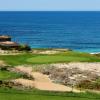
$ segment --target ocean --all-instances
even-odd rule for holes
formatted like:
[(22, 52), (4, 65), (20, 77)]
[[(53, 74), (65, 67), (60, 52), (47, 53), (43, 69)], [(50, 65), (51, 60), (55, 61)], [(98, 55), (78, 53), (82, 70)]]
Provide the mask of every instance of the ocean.
[(100, 12), (59, 12), (38, 12), (34, 11), (36, 12), (0, 12), (0, 35), (9, 35), (12, 37), (12, 41), (19, 42), (17, 43), (27, 44), (31, 46), (33, 48), (67, 48), (82, 52), (90, 52), (88, 53), (95, 52), (100, 52)]

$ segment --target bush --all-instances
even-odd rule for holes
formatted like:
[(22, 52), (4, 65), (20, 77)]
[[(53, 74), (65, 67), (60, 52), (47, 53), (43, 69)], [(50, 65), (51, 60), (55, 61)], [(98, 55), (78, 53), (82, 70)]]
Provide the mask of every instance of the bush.
[(0, 70), (3, 71), (7, 71), (8, 69), (9, 68), (13, 66), (8, 65), (2, 66), (4, 65), (0, 66)]
[(87, 80), (83, 80), (85, 81), (81, 81), (77, 86), (78, 88), (83, 89), (87, 89), (100, 90), (100, 82), (94, 81), (94, 82)]
[(19, 51), (30, 51), (31, 49), (31, 47), (27, 45), (20, 45), (19, 47)]

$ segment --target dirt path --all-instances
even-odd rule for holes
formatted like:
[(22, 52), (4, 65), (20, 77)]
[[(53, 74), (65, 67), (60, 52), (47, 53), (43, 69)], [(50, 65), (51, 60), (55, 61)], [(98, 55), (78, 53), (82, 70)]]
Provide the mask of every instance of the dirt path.
[[(32, 72), (30, 71), (32, 70), (27, 68), (28, 73), (32, 75), (34, 78), (34, 80), (22, 79), (17, 79), (12, 81), (18, 83), (19, 83), (23, 85), (23, 86), (30, 87), (34, 87), (41, 90), (56, 91), (63, 91), (61, 92), (68, 91), (72, 91), (72, 90), (72, 88), (68, 87), (67, 86), (55, 83), (52, 82), (48, 76), (38, 72)], [(24, 69), (27, 67), (18, 67), (18, 69), (21, 69), (21, 72), (23, 68), (23, 71), (27, 71)], [(74, 89), (73, 91), (76, 92), (81, 92), (78, 90)]]

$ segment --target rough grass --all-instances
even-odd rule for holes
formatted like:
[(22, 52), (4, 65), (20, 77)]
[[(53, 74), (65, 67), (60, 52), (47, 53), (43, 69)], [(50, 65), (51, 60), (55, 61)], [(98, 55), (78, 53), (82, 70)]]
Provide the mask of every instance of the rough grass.
[(30, 54), (30, 53), (15, 55), (0, 55), (0, 60), (3, 60), (7, 63), (11, 65), (16, 65), (31, 64), (44, 64), (51, 63), (55, 63), (66, 62), (64, 63), (73, 62), (100, 62), (100, 57), (94, 56), (89, 54), (77, 52), (69, 51), (68, 52), (56, 54), (50, 55), (48, 55), (44, 54), (46, 55), (40, 54)]
[(96, 94), (90, 93), (86, 92), (88, 93), (73, 93), (69, 92), (71, 93), (65, 92), (66, 93), (56, 92), (41, 91), (37, 90), (27, 91), (21, 91), (10, 89), (2, 89), (1, 87), (0, 92), (0, 100), (100, 100), (100, 94)]
[(21, 74), (13, 73), (14, 72), (2, 71), (0, 69), (0, 80), (6, 80), (13, 79), (21, 77)]
[[(68, 52), (56, 54), (51, 55), (35, 54), (25, 53), (27, 54), (11, 55), (0, 55), (0, 60), (4, 60), (7, 63), (11, 65), (15, 65), (32, 64), (42, 64), (53, 63), (66, 62), (64, 63), (71, 62), (100, 62), (100, 57), (97, 57), (89, 54), (76, 52), (70, 51), (68, 51)], [(37, 90), (27, 91), (21, 91), (10, 89), (2, 89), (0, 86), (0, 100), (100, 100), (100, 96), (99, 94), (85, 93), (78, 93), (80, 94), (72, 93), (65, 93), (55, 92), (41, 91)], [(5, 71), (0, 71), (0, 80), (4, 80), (16, 78), (20, 76), (19, 74), (9, 72)]]

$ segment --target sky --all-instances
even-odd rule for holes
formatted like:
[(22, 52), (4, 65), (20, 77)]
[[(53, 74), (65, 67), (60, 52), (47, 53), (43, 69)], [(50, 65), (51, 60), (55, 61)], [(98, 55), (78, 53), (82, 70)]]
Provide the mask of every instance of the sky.
[(100, 0), (0, 0), (0, 11), (100, 11)]

